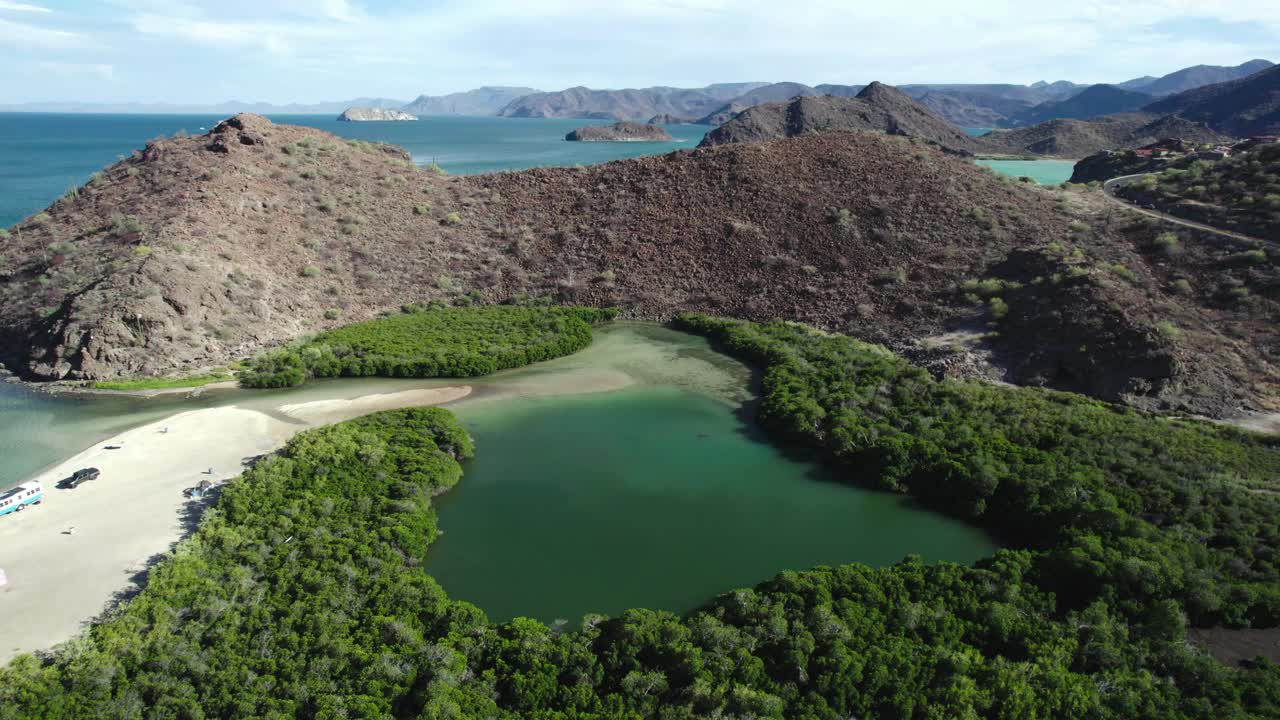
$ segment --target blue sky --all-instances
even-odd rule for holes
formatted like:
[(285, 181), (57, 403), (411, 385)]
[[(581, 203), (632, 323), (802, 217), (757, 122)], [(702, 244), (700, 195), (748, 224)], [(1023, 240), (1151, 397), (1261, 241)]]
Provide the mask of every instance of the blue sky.
[(797, 81), (809, 83), (1008, 82), (1067, 79), (1079, 82), (1115, 82), (1146, 74), (1159, 75), (1193, 64), (1235, 64), (1257, 57), (1280, 60), (1280, 16), (1274, 0), (1070, 0), (905, 0), (871, 3), (858, 0), (617, 0), (595, 3), (578, 0), (216, 0), (0, 0), (0, 104), (54, 100), (204, 103), (222, 101), (310, 102), (368, 96), (404, 98), (498, 84), (557, 89), (581, 84), (594, 87), (697, 86), (720, 81)]

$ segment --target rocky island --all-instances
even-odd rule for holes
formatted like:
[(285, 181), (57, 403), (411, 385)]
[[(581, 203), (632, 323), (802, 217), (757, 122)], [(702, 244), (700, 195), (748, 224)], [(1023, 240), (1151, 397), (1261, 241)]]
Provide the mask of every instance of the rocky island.
[(399, 110), (367, 107), (351, 107), (342, 112), (336, 120), (348, 122), (383, 121), (414, 121), (419, 120), (417, 116)]
[(565, 136), (566, 141), (599, 142), (653, 142), (672, 141), (673, 137), (664, 129), (657, 125), (623, 121), (606, 126), (588, 126), (572, 131)]

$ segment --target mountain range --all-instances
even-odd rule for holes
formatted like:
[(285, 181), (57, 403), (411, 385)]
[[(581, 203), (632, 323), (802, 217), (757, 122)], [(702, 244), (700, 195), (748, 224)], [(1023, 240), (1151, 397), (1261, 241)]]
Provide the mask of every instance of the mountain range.
[[(219, 113), (253, 112), (258, 114), (337, 113), (351, 106), (397, 109), (417, 115), (439, 114), (600, 119), (646, 121), (656, 116), (718, 126), (750, 107), (799, 97), (827, 95), (853, 98), (863, 89), (863, 85), (747, 82), (714, 84), (699, 88), (655, 87), (628, 89), (595, 89), (579, 86), (547, 93), (526, 87), (489, 86), (440, 96), (421, 95), (409, 103), (386, 98), (358, 98), (349, 101), (283, 105), (231, 102), (202, 105), (61, 102), (0, 105), (0, 111), (168, 113)], [(1137, 110), (1158, 98), (1213, 84), (1240, 79), (1274, 66), (1267, 60), (1252, 60), (1237, 66), (1191, 66), (1158, 78), (1147, 76), (1109, 85), (1082, 85), (1066, 81), (1019, 84), (903, 84), (900, 89), (947, 122), (960, 127), (1019, 127), (1059, 118), (1081, 119)]]

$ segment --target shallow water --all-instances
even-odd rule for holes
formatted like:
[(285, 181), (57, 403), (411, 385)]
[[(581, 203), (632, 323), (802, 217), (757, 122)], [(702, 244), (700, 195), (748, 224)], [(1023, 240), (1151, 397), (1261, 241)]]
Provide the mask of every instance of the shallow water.
[[(438, 502), (443, 535), (428, 554), (428, 569), (454, 597), (474, 602), (497, 620), (523, 615), (544, 619), (578, 619), (586, 612), (616, 613), (630, 606), (684, 611), (735, 587), (752, 585), (786, 569), (857, 561), (879, 566), (917, 552), (929, 560), (971, 561), (991, 553), (996, 546), (980, 531), (912, 507), (905, 499), (836, 483), (819, 465), (792, 459), (761, 439), (742, 406), (751, 399), (748, 368), (711, 350), (705, 340), (647, 323), (615, 323), (600, 329), (591, 347), (572, 356), (468, 381), (474, 394), (450, 405), (477, 441), (477, 458), (467, 463), (463, 482)], [(6, 487), (117, 432), (193, 408), (234, 405), (270, 412), (285, 404), (462, 383), (448, 380), (340, 379), (279, 391), (219, 390), (195, 398), (54, 396), (0, 384), (0, 487)]]
[(1029, 176), (1042, 185), (1058, 185), (1066, 182), (1070, 179), (1075, 165), (1075, 161), (1067, 160), (978, 160), (977, 162), (999, 173), (1015, 177)]

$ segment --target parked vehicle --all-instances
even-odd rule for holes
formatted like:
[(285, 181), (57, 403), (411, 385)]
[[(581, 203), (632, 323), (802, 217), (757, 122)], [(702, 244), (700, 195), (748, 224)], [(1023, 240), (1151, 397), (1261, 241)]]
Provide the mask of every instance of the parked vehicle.
[(64, 489), (74, 489), (83, 483), (92, 480), (97, 479), (101, 472), (96, 468), (86, 468), (78, 470), (70, 476), (57, 483), (57, 487)]
[(0, 495), (0, 516), (24, 510), (27, 506), (40, 504), (43, 499), (43, 489), (39, 483), (33, 481), (20, 484)]

